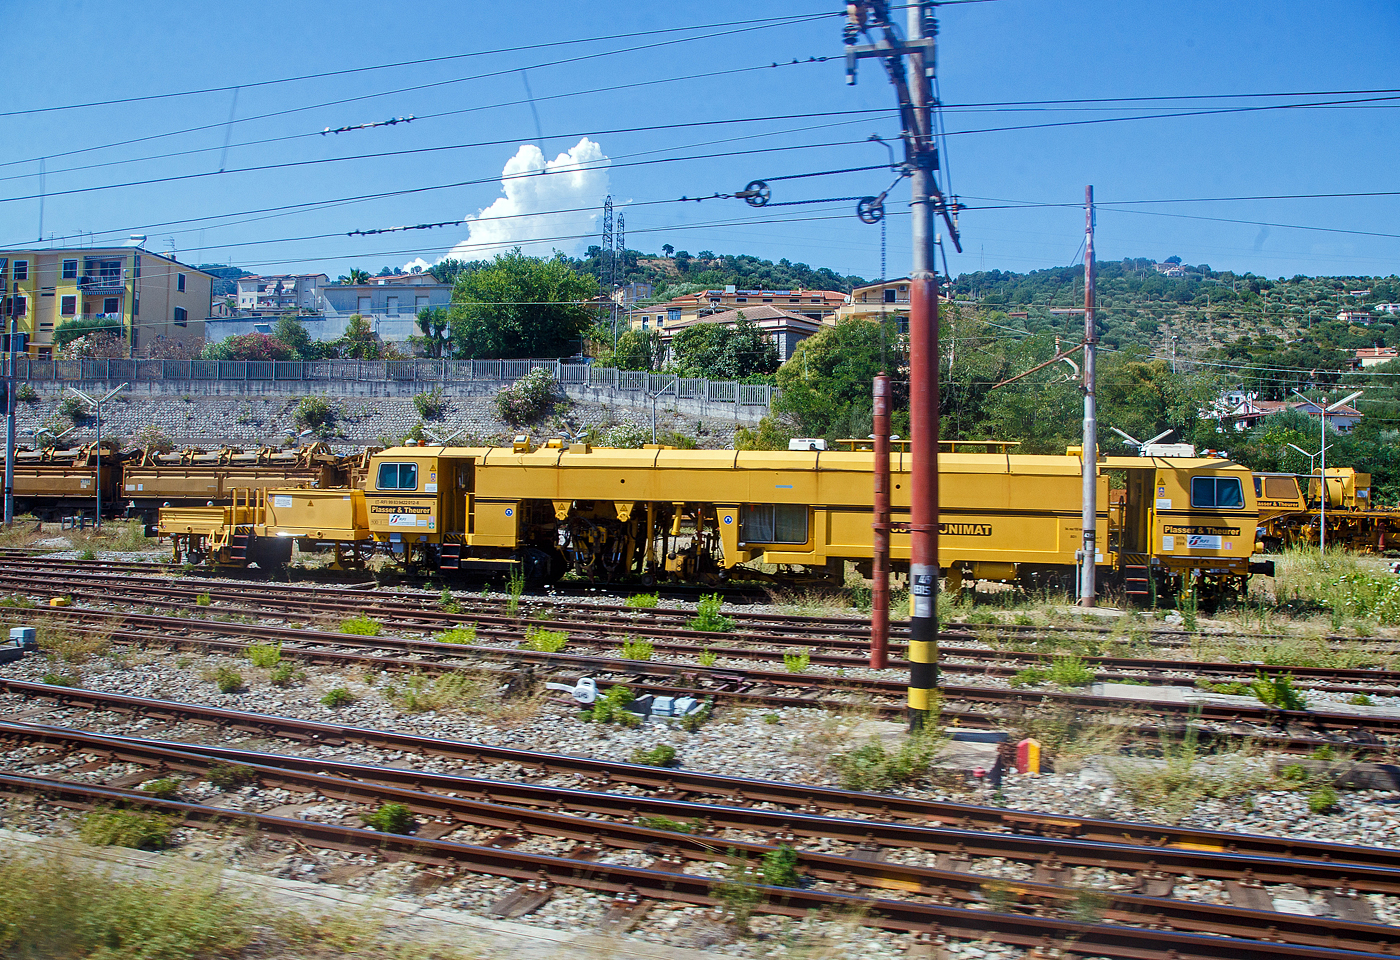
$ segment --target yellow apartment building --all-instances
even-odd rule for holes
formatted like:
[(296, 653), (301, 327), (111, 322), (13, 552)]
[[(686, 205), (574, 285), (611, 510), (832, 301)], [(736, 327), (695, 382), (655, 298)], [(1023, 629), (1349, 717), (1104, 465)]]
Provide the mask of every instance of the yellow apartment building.
[(190, 345), (204, 338), (204, 322), (210, 313), (214, 277), (169, 257), (146, 250), (140, 237), (110, 246), (0, 250), (0, 278), (18, 320), (17, 331), (29, 334), (29, 354), (43, 359), (52, 355), (56, 328), (75, 319), (105, 319), (121, 329), (128, 357), (142, 357), (162, 339)]

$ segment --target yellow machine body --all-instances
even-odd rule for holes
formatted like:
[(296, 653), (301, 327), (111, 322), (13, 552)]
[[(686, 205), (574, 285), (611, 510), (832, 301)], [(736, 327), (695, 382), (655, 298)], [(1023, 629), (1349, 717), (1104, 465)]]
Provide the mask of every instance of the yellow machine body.
[[(744, 576), (843, 578), (847, 561), (868, 572), (872, 556), (873, 454), (867, 450), (759, 451), (598, 448), (552, 441), (536, 449), (527, 442), (504, 448), (403, 446), (374, 453), (365, 464), (363, 489), (270, 489), (246, 499), (252, 512), (243, 523), (252, 536), (349, 545), (369, 541), (406, 561), (452, 570), (520, 565), (534, 581), (552, 580), (569, 570), (598, 581), (626, 577), (721, 580), (745, 564)], [(1111, 571), (1130, 571), (1137, 586), (1165, 578), (1242, 578), (1248, 575), (1258, 509), (1249, 471), (1221, 459), (1099, 458), (1097, 540), (1108, 547), (1095, 561)], [(1031, 587), (1071, 587), (1081, 538), (1081, 457), (1019, 455), (992, 444), (992, 452), (948, 452), (940, 455), (940, 563), (954, 579), (1015, 581)], [(907, 569), (909, 554), (909, 456), (901, 449), (890, 454), (892, 514), (891, 557), (895, 571)], [(160, 514), (162, 533), (193, 534), (190, 517), (174, 510)], [(1110, 506), (1110, 474), (1126, 476), (1126, 495)]]

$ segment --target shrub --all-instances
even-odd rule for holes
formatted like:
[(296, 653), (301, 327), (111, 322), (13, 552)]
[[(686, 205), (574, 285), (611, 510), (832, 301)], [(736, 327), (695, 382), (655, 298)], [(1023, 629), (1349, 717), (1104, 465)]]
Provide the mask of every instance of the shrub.
[(795, 673), (803, 673), (809, 668), (811, 660), (811, 652), (804, 647), (792, 652), (784, 652), (783, 657), (784, 665), (788, 672)]
[(399, 803), (388, 803), (381, 805), (374, 813), (360, 815), (360, 819), (368, 826), (382, 833), (407, 834), (412, 831), (414, 818), (409, 806)]
[(835, 762), (843, 787), (850, 790), (887, 790), (915, 779), (925, 772), (942, 743), (941, 738), (932, 732), (912, 736), (894, 753), (889, 753), (878, 741), (872, 741), (848, 753), (837, 755)]
[(475, 643), (477, 639), (477, 632), (475, 624), (462, 627), (458, 627), (445, 631), (437, 636), (436, 641), (444, 643), (469, 645)]
[(639, 449), (651, 441), (650, 431), (632, 424), (621, 424), (607, 430), (600, 439), (599, 446), (611, 448), (626, 449)]
[(210, 783), (222, 790), (226, 790), (243, 786), (256, 782), (256, 774), (253, 769), (245, 765), (215, 762), (208, 770), (205, 776)]
[(789, 846), (782, 844), (762, 857), (761, 874), (763, 883), (770, 886), (797, 887), (801, 884), (796, 868), (798, 860), (797, 853)]
[(430, 420), (438, 418), (445, 412), (448, 405), (441, 388), (436, 388), (431, 391), (421, 392), (415, 395), (413, 399), (416, 408), (423, 419)]
[(1074, 654), (1054, 658), (1050, 667), (1050, 678), (1052, 682), (1061, 687), (1078, 687), (1085, 686), (1093, 682), (1095, 678), (1095, 672)]
[(39, 398), (38, 393), (30, 383), (23, 383), (18, 388), (16, 392), (16, 399), (20, 402), (31, 404), (38, 402)]
[(135, 849), (158, 850), (167, 847), (175, 822), (163, 817), (125, 810), (98, 810), (86, 815), (80, 827), (79, 834), (83, 841), (95, 846), (121, 846)]
[(551, 373), (543, 368), (537, 368), (498, 393), (495, 399), (496, 414), (501, 420), (513, 426), (519, 426), (535, 422), (555, 410), (560, 398), (559, 389)]
[(524, 649), (541, 652), (552, 653), (560, 651), (566, 644), (568, 640), (568, 634), (563, 631), (552, 631), (533, 626), (527, 630), (526, 637), (522, 645)]
[(1373, 702), (1370, 696), (1362, 693), (1357, 693), (1349, 696), (1346, 702), (1351, 705), (1366, 706), (1372, 705)]
[(636, 594), (630, 597), (625, 601), (625, 605), (630, 608), (647, 609), (656, 607), (659, 603), (660, 598), (658, 593)]
[(631, 762), (644, 765), (660, 767), (668, 766), (674, 761), (676, 754), (674, 747), (663, 744), (647, 749), (639, 748), (632, 753)]
[(293, 415), (294, 422), (299, 427), (321, 433), (330, 427), (334, 420), (335, 410), (331, 403), (322, 397), (307, 396), (300, 399)]
[(347, 689), (343, 687), (339, 687), (329, 690), (319, 701), (325, 706), (332, 709), (341, 707), (349, 704), (355, 702), (355, 696)]
[(611, 687), (594, 702), (592, 709), (585, 714), (588, 719), (598, 723), (607, 723), (616, 722), (628, 726), (634, 726), (640, 724), (640, 717), (626, 710), (625, 706), (633, 701), (634, 697), (628, 686), (618, 684)]
[(709, 719), (713, 715), (714, 702), (712, 698), (708, 698), (701, 709), (682, 717), (679, 722), (682, 729), (690, 734), (699, 730)]
[(763, 720), (764, 724), (775, 725), (781, 722), (781, 718), (778, 714), (770, 713), (763, 715)]
[(712, 666), (717, 662), (718, 656), (707, 648), (703, 648), (697, 659), (699, 664), (707, 667)]
[(196, 600), (196, 604), (199, 606), (211, 606), (212, 600), (210, 593), (202, 593), (197, 595)]
[(178, 778), (167, 777), (149, 781), (142, 785), (140, 789), (160, 799), (173, 799), (178, 793), (181, 782)]
[(213, 671), (211, 678), (221, 693), (228, 694), (236, 693), (243, 689), (244, 679), (240, 673), (228, 666), (221, 666)]
[(732, 619), (725, 617), (720, 614), (724, 599), (718, 593), (702, 596), (697, 605), (697, 616), (689, 621), (688, 625), (691, 629), (710, 632), (727, 632), (733, 629), (734, 623)]
[(439, 599), (439, 607), (445, 612), (452, 614), (456, 614), (461, 612), (461, 605), (454, 597), (449, 587), (444, 587)]
[(340, 625), (340, 632), (347, 634), (366, 636), (378, 636), (382, 631), (382, 624), (366, 615), (361, 614), (342, 621)]
[(48, 672), (43, 675), (41, 682), (45, 684), (53, 686), (76, 687), (81, 684), (81, 677), (75, 673), (60, 674), (58, 673)]
[(269, 678), (271, 685), (279, 687), (289, 687), (303, 676), (292, 663), (283, 661), (273, 668)]
[(1049, 671), (1036, 667), (1028, 667), (1017, 671), (1009, 681), (1009, 685), (1013, 688), (1020, 688), (1028, 686), (1034, 686), (1045, 682), (1049, 677)]
[(1281, 674), (1269, 676), (1258, 670), (1251, 687), (1255, 697), (1263, 703), (1283, 710), (1296, 711), (1307, 710), (1307, 698), (1294, 688), (1291, 675)]
[(76, 397), (66, 396), (61, 399), (58, 405), (58, 413), (76, 426), (82, 423), (87, 414), (87, 408), (83, 401)]
[(620, 650), (620, 655), (623, 659), (635, 661), (648, 661), (652, 658), (654, 646), (651, 641), (640, 638), (630, 638), (625, 640)]
[(245, 652), (248, 659), (255, 667), (264, 668), (273, 668), (281, 661), (280, 643), (277, 644), (255, 645), (250, 646)]
[(1336, 790), (1330, 786), (1324, 785), (1311, 793), (1308, 798), (1309, 809), (1314, 813), (1321, 814), (1334, 810), (1338, 805), (1340, 798)]

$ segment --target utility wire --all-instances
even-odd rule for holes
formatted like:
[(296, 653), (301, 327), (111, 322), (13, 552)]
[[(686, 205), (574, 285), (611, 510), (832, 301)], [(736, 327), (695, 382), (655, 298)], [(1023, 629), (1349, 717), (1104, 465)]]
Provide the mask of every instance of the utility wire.
[(843, 15), (838, 12), (825, 12), (665, 28), (566, 40), (545, 42), (457, 54), (431, 57), (266, 80), (158, 94), (140, 95), (97, 101), (57, 105), (0, 112), (0, 118), (151, 101), (246, 89), (414, 66), (577, 44), (660, 35), (706, 29), (747, 26), (755, 30), (810, 21)]
[[(713, 39), (765, 28), (761, 27), (746, 27), (710, 34), (655, 42), (528, 65), (524, 67), (512, 67), (474, 75), (412, 85), (374, 93), (304, 105), (233, 120), (232, 122), (241, 124), (394, 95), (478, 80), (489, 79), (515, 73), (521, 69), (538, 70), (546, 67), (571, 65), (590, 60), (701, 40)], [(132, 139), (105, 146), (120, 146), (221, 127), (226, 124), (212, 123)], [(61, 154), (66, 155), (106, 147), (95, 147)], [(797, 62), (820, 62), (815, 59)]]

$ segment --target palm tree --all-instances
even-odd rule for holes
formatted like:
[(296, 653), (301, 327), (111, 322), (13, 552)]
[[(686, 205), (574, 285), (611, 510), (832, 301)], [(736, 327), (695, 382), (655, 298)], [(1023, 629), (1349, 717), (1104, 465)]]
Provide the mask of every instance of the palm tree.
[(349, 273), (348, 280), (350, 284), (364, 284), (369, 282), (370, 277), (369, 273), (365, 270), (357, 268), (352, 268)]

